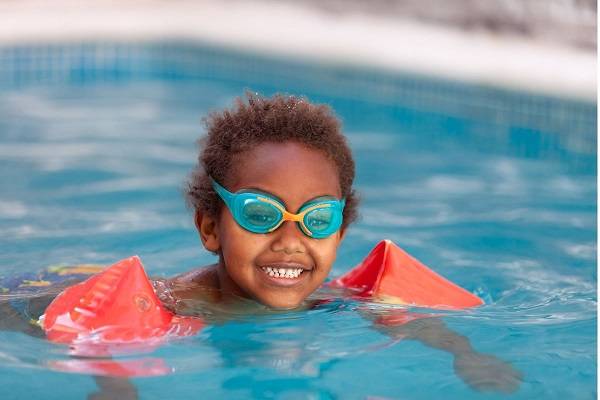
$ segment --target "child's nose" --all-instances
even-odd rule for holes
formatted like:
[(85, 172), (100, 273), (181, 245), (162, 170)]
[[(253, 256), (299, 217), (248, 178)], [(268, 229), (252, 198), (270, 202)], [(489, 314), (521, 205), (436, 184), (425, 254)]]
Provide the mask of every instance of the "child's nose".
[(305, 237), (295, 222), (291, 221), (284, 221), (280, 227), (277, 230), (273, 232), (275, 236), (271, 246), (271, 249), (275, 252), (283, 252), (287, 254), (300, 253), (305, 253), (305, 247), (303, 241), (304, 237)]

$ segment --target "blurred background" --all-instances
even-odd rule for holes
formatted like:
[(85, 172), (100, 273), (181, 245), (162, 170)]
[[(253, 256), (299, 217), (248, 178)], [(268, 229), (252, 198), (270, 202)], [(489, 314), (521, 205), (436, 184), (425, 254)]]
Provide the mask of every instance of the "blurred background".
[(417, 1), (411, 0), (385, 0), (363, 1), (356, 0), (342, 1), (338, 0), (314, 1), (291, 1), (287, 2), (294, 4), (304, 3), (335, 15), (354, 14), (362, 14), (406, 20), (413, 20), (434, 25), (441, 25), (458, 29), (473, 33), (484, 31), (501, 35), (515, 35), (547, 41), (563, 42), (594, 50), (596, 46), (596, 27), (597, 3), (592, 0), (500, 0), (491, 2), (482, 0), (454, 0), (441, 3), (434, 0)]
[(186, 39), (227, 48), (298, 59), (348, 65), (372, 66), (389, 70), (409, 72), (548, 93), (564, 93), (588, 99), (595, 99), (595, 71), (597, 3), (591, 0), (464, 0), (440, 1), (385, 0), (263, 1), (229, 0), (169, 1), (147, 0), (116, 1), (108, 0), (84, 1), (60, 0), (51, 2), (41, 1), (4, 1), (0, 2), (0, 41), (6, 44), (23, 42), (36, 43), (93, 40), (129, 40)]

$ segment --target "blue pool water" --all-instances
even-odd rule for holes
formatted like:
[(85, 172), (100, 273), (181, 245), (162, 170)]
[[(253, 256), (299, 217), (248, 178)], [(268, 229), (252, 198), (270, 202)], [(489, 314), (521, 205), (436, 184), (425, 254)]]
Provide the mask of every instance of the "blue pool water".
[[(508, 362), (524, 376), (518, 391), (509, 394), (474, 391), (454, 373), (452, 355), (411, 340), (395, 341), (374, 329), (358, 310), (366, 304), (342, 299), (314, 310), (255, 317), (235, 317), (231, 322), (207, 328), (194, 338), (172, 342), (151, 351), (124, 355), (120, 361), (165, 366), (160, 376), (132, 378), (140, 398), (411, 399), (459, 398), (464, 399), (596, 399), (596, 306), (596, 130), (595, 105), (405, 76), (397, 77), (329, 66), (315, 66), (175, 45), (108, 47), (90, 45), (43, 49), (5, 49), (0, 52), (0, 271), (3, 277), (36, 271), (53, 264), (110, 263), (138, 253), (151, 275), (168, 276), (215, 261), (213, 256), (203, 251), (182, 197), (183, 184), (197, 156), (196, 140), (204, 132), (200, 120), (208, 111), (226, 106), (247, 88), (268, 95), (280, 91), (308, 96), (311, 100), (330, 104), (343, 121), (357, 161), (356, 186), (362, 197), (361, 218), (351, 229), (338, 254), (332, 275), (339, 275), (358, 263), (379, 240), (388, 237), (443, 275), (485, 299), (486, 306), (466, 312), (449, 313), (442, 318), (450, 329), (468, 338), (475, 349)], [(97, 390), (93, 380), (80, 365), (80, 373), (63, 372), (71, 360), (66, 348), (18, 332), (0, 331), (0, 398), (80, 399)]]

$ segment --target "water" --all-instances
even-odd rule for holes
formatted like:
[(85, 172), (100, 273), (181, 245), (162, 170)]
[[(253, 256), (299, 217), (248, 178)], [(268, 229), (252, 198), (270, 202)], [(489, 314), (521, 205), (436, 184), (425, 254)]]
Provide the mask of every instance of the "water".
[[(449, 313), (442, 318), (450, 329), (467, 337), (476, 350), (503, 359), (524, 375), (520, 389), (511, 395), (474, 391), (454, 373), (452, 355), (411, 340), (396, 341), (374, 329), (370, 321), (362, 317), (361, 309), (375, 305), (340, 299), (317, 309), (256, 317), (236, 316), (232, 322), (208, 327), (195, 337), (124, 355), (119, 360), (156, 376), (131, 379), (142, 399), (193, 398), (363, 399), (368, 398), (416, 399), (459, 398), (471, 399), (596, 398), (596, 151), (595, 122), (568, 121), (540, 129), (537, 120), (549, 120), (541, 109), (531, 123), (507, 112), (493, 121), (474, 113), (467, 103), (458, 115), (434, 102), (418, 108), (406, 98), (382, 101), (377, 95), (344, 96), (338, 91), (294, 81), (287, 85), (266, 80), (251, 82), (252, 89), (268, 95), (280, 90), (308, 95), (313, 101), (330, 103), (342, 119), (357, 161), (356, 187), (362, 195), (361, 218), (351, 229), (338, 254), (332, 275), (339, 275), (360, 261), (379, 240), (388, 237), (443, 275), (485, 299), (487, 304), (474, 311)], [(182, 195), (183, 184), (197, 156), (195, 141), (203, 132), (200, 118), (210, 110), (228, 105), (248, 87), (243, 75), (212, 79), (150, 79), (8, 86), (0, 94), (0, 272), (4, 277), (34, 271), (52, 264), (109, 263), (138, 253), (151, 275), (169, 276), (215, 260), (202, 249)], [(84, 398), (97, 389), (84, 361), (69, 358), (67, 349), (21, 333), (2, 331), (0, 335), (0, 393), (2, 398)]]

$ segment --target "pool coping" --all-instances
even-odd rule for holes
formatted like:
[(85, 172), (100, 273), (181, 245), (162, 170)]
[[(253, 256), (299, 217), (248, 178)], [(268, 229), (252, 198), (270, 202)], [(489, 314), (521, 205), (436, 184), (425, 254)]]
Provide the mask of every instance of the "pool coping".
[(0, 46), (37, 43), (74, 43), (100, 40), (150, 42), (160, 40), (189, 40), (234, 50), (241, 50), (258, 54), (330, 65), (366, 67), (387, 72), (414, 73), (420, 75), (578, 100), (597, 102), (596, 51), (515, 36), (471, 32), (404, 19), (379, 17), (361, 14), (331, 15), (304, 5), (283, 4), (261, 1), (250, 3), (232, 1), (224, 4), (214, 0), (170, 2), (123, 2), (116, 5), (110, 1), (87, 3), (59, 0), (51, 3), (37, 1), (11, 2), (0, 4)]

